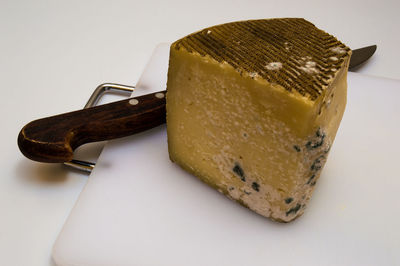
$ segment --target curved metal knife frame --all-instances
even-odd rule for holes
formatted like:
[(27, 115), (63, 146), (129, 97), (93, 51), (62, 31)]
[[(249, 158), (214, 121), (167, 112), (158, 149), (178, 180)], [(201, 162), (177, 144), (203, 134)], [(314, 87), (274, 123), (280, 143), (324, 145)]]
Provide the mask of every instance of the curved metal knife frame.
[[(125, 93), (131, 95), (134, 90), (135, 90), (135, 86), (131, 86), (113, 83), (103, 83), (96, 87), (96, 88), (92, 94), (83, 109), (85, 109), (96, 106), (99, 101), (105, 94), (110, 93)], [(96, 163), (73, 159), (68, 162), (64, 162), (64, 165), (80, 170), (90, 173), (93, 169)]]

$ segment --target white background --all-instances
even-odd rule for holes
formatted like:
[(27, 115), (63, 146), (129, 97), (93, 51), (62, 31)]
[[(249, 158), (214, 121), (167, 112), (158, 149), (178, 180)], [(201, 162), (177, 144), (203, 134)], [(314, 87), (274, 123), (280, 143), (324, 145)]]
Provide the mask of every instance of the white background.
[[(0, 157), (0, 265), (53, 265), (50, 255), (52, 246), (65, 220), (87, 179), (86, 175), (68, 170), (58, 165), (39, 164), (25, 159), (18, 150), (16, 140), (19, 131), (24, 124), (38, 118), (82, 108), (90, 94), (97, 85), (104, 82), (116, 82), (128, 84), (135, 84), (155, 46), (161, 42), (171, 42), (201, 28), (221, 23), (245, 19), (281, 17), (303, 17), (335, 36), (352, 48), (356, 48), (373, 44), (378, 44), (377, 54), (358, 72), (377, 76), (400, 79), (400, 56), (398, 51), (400, 19), (398, 13), (400, 2), (394, 0), (382, 1), (359, 0), (351, 1), (267, 1), (175, 1), (26, 1), (0, 0), (0, 51), (1, 111), (2, 117)], [(95, 157), (99, 152), (99, 146), (94, 146), (95, 151), (87, 155), (85, 150), (81, 151), (82, 157)]]

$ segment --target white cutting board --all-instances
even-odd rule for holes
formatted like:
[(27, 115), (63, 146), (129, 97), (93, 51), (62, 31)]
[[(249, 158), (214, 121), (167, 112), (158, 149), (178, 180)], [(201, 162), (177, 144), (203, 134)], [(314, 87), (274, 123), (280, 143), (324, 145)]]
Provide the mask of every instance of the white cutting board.
[[(260, 216), (235, 203), (170, 162), (167, 151), (166, 128), (162, 126), (137, 135), (109, 142), (103, 151), (89, 180), (64, 226), (54, 246), (53, 257), (57, 265), (142, 265), (200, 266), (211, 265), (219, 266), (260, 265), (400, 265), (400, 139), (400, 81), (376, 78), (349, 72), (348, 83), (348, 105), (334, 145), (310, 203), (303, 216), (289, 224), (276, 223)], [(165, 89), (168, 60), (168, 45), (162, 45), (157, 48), (138, 85), (140, 93)]]

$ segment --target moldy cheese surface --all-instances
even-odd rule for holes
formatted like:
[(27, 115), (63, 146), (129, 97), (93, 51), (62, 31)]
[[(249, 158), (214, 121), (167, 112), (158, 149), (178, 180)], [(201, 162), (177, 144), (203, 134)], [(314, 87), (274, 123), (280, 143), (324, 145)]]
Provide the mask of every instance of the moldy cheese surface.
[(177, 49), (184, 49), (191, 53), (197, 53), (202, 56), (208, 55), (219, 62), (226, 62), (242, 74), (244, 72), (252, 76), (259, 76), (271, 83), (277, 83), (289, 91), (295, 91), (313, 100), (318, 98), (349, 55), (350, 49), (340, 42), (333, 36), (317, 28), (311, 23), (303, 19), (296, 19), (288, 18), (286, 19), (254, 20), (229, 23), (208, 28), (177, 41), (172, 45)]
[(302, 214), (323, 168), (343, 114), (346, 102), (346, 77), (351, 50), (334, 37), (320, 30), (304, 19), (286, 18), (235, 22), (211, 27), (187, 36), (171, 45), (167, 87), (167, 124), (169, 153), (171, 160), (232, 199), (262, 215), (278, 221), (288, 222)]

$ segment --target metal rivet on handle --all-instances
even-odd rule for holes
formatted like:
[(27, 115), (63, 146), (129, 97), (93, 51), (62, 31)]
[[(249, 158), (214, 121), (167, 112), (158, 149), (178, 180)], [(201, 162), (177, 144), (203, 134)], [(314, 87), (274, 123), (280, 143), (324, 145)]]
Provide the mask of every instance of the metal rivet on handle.
[(134, 105), (136, 105), (140, 102), (136, 99), (131, 99), (129, 102), (129, 104)]
[(164, 98), (165, 97), (164, 93), (156, 93), (155, 96), (156, 97), (160, 99)]

